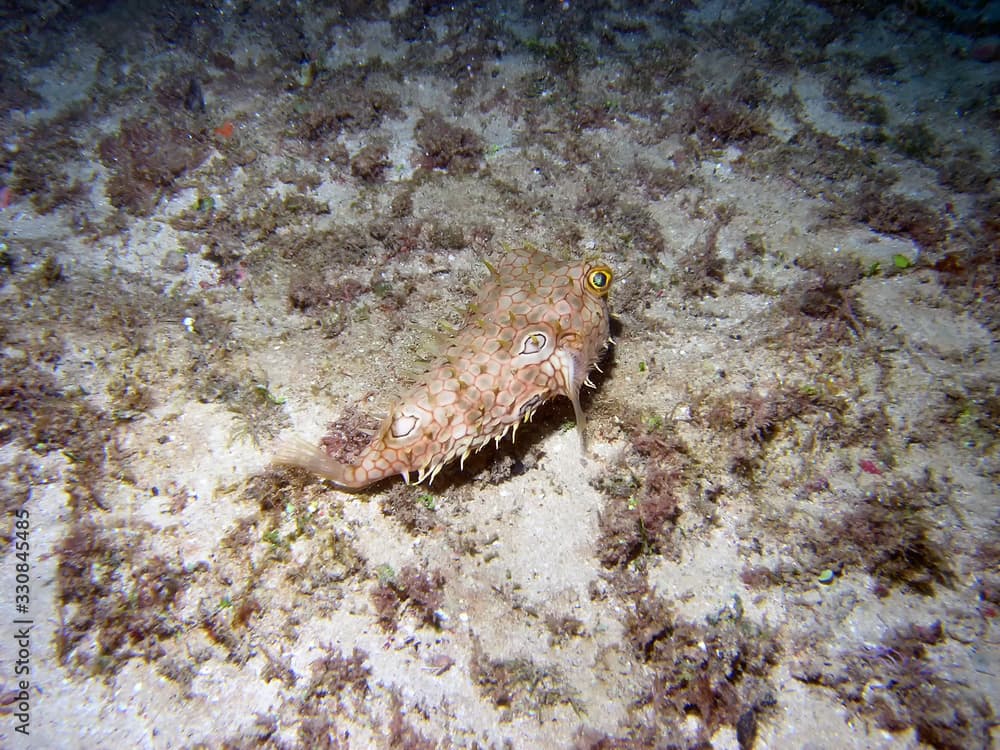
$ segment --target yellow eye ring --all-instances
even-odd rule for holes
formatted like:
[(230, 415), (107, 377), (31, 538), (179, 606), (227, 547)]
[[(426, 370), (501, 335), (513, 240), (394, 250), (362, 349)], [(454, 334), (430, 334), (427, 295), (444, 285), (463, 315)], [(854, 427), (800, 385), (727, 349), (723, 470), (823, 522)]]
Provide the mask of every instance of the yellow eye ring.
[(607, 294), (611, 284), (613, 276), (611, 269), (605, 266), (600, 266), (588, 271), (586, 278), (587, 285), (590, 290), (595, 293), (602, 296)]

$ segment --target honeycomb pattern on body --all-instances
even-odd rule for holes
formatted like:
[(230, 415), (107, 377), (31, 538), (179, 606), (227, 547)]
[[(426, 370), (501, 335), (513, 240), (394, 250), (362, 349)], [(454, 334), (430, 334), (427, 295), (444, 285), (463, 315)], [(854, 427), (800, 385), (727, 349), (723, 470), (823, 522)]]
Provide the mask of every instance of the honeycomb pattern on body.
[(464, 324), (412, 389), (396, 402), (371, 444), (364, 450), (357, 465), (340, 464), (318, 448), (297, 445), (278, 454), (278, 462), (300, 465), (346, 488), (358, 489), (395, 474), (431, 480), (451, 459), (463, 459), (492, 440), (498, 441), (551, 397), (562, 395), (571, 398), (582, 437), (583, 417), (579, 402), (579, 391), (609, 342), (610, 315), (607, 296), (613, 274), (608, 266), (600, 261), (565, 263), (531, 247), (508, 252), (495, 268), (490, 266), (491, 278), (467, 311)]

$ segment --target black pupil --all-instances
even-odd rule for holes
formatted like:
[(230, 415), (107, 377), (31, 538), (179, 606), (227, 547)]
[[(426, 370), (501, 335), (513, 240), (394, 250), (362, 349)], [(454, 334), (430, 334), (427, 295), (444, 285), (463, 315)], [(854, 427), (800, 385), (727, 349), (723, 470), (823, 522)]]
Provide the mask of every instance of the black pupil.
[(592, 277), (592, 283), (595, 288), (601, 289), (605, 287), (607, 283), (607, 277), (605, 273), (601, 272), (595, 272)]

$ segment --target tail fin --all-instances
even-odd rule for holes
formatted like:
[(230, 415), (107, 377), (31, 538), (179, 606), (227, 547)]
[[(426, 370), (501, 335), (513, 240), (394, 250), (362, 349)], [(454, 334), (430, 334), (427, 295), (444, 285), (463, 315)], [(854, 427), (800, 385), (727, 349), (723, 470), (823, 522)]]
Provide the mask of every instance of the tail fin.
[(279, 444), (273, 459), (273, 464), (296, 466), (330, 480), (342, 488), (354, 490), (362, 489), (372, 483), (367, 477), (354, 466), (336, 461), (322, 449), (297, 436), (293, 437)]

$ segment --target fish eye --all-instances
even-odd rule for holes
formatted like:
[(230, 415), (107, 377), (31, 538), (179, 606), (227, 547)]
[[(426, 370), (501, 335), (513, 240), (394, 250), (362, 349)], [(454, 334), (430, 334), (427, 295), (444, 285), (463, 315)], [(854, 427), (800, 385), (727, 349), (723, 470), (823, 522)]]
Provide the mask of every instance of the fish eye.
[(599, 295), (605, 295), (609, 289), (613, 276), (611, 269), (605, 266), (600, 266), (591, 270), (587, 273), (586, 280), (589, 289)]

